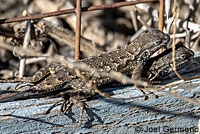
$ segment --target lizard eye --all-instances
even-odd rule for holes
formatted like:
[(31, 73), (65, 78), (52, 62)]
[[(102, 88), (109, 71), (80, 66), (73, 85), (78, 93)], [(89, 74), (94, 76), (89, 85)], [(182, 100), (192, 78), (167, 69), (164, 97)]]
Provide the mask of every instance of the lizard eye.
[(160, 40), (158, 40), (153, 42), (155, 43), (153, 44), (158, 45), (162, 43), (162, 41)]
[(180, 59), (185, 59), (187, 57), (184, 55), (179, 56), (182, 58)]
[(147, 60), (151, 54), (149, 50), (144, 50), (143, 54), (138, 58), (138, 61), (147, 61)]
[(149, 57), (150, 55), (150, 53), (147, 49), (146, 51), (145, 49), (144, 54), (145, 57)]

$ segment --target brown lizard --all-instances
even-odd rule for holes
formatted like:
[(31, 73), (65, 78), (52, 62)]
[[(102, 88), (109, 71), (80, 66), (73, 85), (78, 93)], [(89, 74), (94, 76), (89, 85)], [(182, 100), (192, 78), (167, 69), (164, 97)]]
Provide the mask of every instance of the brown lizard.
[[(1, 104), (3, 102), (34, 98), (49, 97), (63, 97), (64, 99), (63, 105), (61, 106), (61, 110), (66, 111), (75, 103), (81, 105), (81, 112), (80, 119), (83, 111), (87, 114), (85, 110), (85, 105), (84, 100), (95, 95), (97, 92), (87, 85), (87, 83), (77, 76), (74, 70), (70, 69), (65, 66), (58, 64), (51, 64), (45, 67), (40, 70), (32, 77), (27, 77), (19, 79), (7, 80), (1, 80), (0, 82), (14, 82), (27, 83), (31, 83), (35, 86), (28, 90), (20, 92), (12, 96), (5, 98), (0, 99)], [(117, 71), (123, 73), (127, 75), (131, 74), (134, 70), (136, 68), (141, 64), (145, 64), (149, 59), (151, 55), (161, 48), (165, 47), (169, 41), (169, 36), (166, 34), (156, 29), (152, 29), (138, 37), (136, 40), (125, 46), (119, 49), (109, 52), (104, 53), (78, 61), (76, 64), (83, 63), (87, 64), (90, 67), (98, 69), (100, 72), (103, 71), (108, 72), (113, 71)], [(86, 76), (86, 79), (99, 87), (99, 86), (107, 84), (113, 81), (113, 79), (105, 77), (94, 76), (89, 72), (85, 71), (81, 71), (82, 75)], [(69, 106), (67, 108), (63, 108), (66, 102), (69, 102)], [(133, 73), (133, 77), (138, 74)]]

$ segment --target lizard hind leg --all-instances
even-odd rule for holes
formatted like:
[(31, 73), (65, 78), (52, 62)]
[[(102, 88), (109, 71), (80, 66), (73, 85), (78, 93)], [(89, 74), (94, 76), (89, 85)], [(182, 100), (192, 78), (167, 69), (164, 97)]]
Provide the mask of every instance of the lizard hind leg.
[(69, 99), (63, 98), (60, 100), (56, 102), (46, 110), (43, 114), (49, 114), (51, 110), (55, 107), (59, 105), (61, 105), (60, 108), (59, 114), (60, 116), (62, 112), (63, 113), (66, 114), (72, 107), (74, 105), (78, 105), (80, 108), (81, 109), (79, 119), (78, 125), (80, 126), (81, 124), (83, 112), (84, 112), (86, 116), (87, 116), (90, 121), (91, 119), (91, 118), (87, 112), (86, 110), (87, 108), (91, 109), (91, 107), (86, 104), (85, 101), (81, 100), (71, 97)]
[[(86, 110), (87, 108), (92, 109), (84, 102), (86, 101), (81, 100), (71, 97), (70, 97), (68, 101), (64, 101), (62, 105), (61, 104), (61, 109), (59, 110), (65, 114), (70, 108), (71, 110), (71, 108), (74, 104), (79, 106), (81, 110), (80, 113), (78, 125), (80, 126), (81, 124), (83, 112), (84, 112), (86, 116), (87, 116), (90, 121), (91, 119), (91, 118), (87, 112)], [(67, 103), (67, 108), (66, 106)]]

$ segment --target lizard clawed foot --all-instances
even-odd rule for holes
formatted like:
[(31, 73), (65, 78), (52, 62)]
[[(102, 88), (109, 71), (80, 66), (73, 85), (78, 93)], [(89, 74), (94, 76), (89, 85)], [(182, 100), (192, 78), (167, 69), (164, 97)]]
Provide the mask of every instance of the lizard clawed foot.
[[(29, 88), (27, 89), (29, 89), (34, 86), (36, 85), (32, 83), (31, 83), (27, 85), (23, 85), (22, 84), (26, 84), (22, 82), (18, 83), (15, 87), (15, 90), (19, 90), (21, 88), (28, 86)], [(22, 85), (23, 86), (19, 86), (21, 85)]]
[[(87, 116), (90, 121), (91, 119), (91, 118), (88, 114), (86, 110), (86, 108), (92, 109), (91, 108), (91, 107), (87, 105), (84, 101), (77, 99), (76, 99), (72, 97), (71, 96), (69, 100), (65, 100), (62, 104), (60, 110), (60, 112), (63, 112), (65, 114), (74, 104), (79, 106), (81, 110), (79, 120), (78, 126), (79, 125), (80, 127), (83, 113), (83, 110), (86, 116)], [(67, 104), (67, 108), (66, 106)]]
[(149, 98), (145, 91), (143, 89), (136, 87), (135, 88), (140, 91), (143, 95), (144, 96), (144, 100), (147, 100)]
[(55, 107), (59, 105), (61, 105), (59, 114), (61, 115), (61, 112), (65, 114), (66, 114), (69, 109), (71, 109), (71, 108), (74, 104), (79, 106), (81, 109), (79, 120), (78, 126), (79, 125), (80, 127), (83, 113), (83, 110), (86, 116), (87, 116), (90, 121), (91, 119), (91, 118), (87, 112), (86, 110), (87, 108), (91, 109), (91, 107), (84, 102), (84, 101), (76, 99), (72, 97), (71, 96), (68, 100), (64, 98), (63, 98), (55, 103), (47, 109), (47, 111), (42, 114), (49, 114), (51, 110)]

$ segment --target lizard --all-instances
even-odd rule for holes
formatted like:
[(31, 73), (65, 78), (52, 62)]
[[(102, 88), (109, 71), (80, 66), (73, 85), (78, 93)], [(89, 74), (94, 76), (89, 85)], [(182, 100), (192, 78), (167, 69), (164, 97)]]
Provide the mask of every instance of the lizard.
[[(171, 59), (172, 59), (172, 48), (168, 49), (159, 55), (149, 59), (146, 63), (144, 67), (145, 68), (142, 73), (142, 78), (145, 78), (145, 80), (149, 80), (149, 82), (152, 82), (154, 79), (159, 80), (163, 77), (165, 76), (172, 71), (173, 71), (172, 68), (173, 63)], [(177, 45), (176, 44), (176, 49), (175, 58), (177, 62), (176, 66), (178, 70), (179, 69), (192, 59), (194, 55), (194, 52), (188, 49), (183, 45), (179, 45), (181, 44)], [(41, 83), (37, 85), (37, 87), (44, 88), (46, 88), (47, 85), (54, 85), (54, 87), (56, 83), (54, 84), (56, 78), (54, 77), (58, 76), (62, 77), (62, 74), (64, 74), (62, 66), (58, 65), (56, 66), (61, 68), (59, 68), (61, 74), (57, 73), (59, 74), (53, 75), (51, 76)], [(43, 68), (39, 71), (49, 70), (47, 69), (53, 66), (51, 64), (45, 68)], [(49, 108), (45, 113), (46, 114), (50, 112), (50, 108), (51, 109), (55, 106), (55, 104)], [(66, 111), (65, 108), (64, 109), (62, 105), (60, 112), (62, 111)], [(73, 81), (71, 81), (70, 85), (71, 84), (76, 83)], [(65, 101), (64, 101), (65, 103), (67, 102)], [(69, 69), (68, 71), (70, 71)]]
[[(144, 66), (143, 72), (142, 73), (142, 77), (151, 82), (158, 80), (160, 81), (161, 80), (167, 79), (170, 73), (173, 72), (173, 68), (172, 53), (172, 48), (169, 48), (162, 53), (156, 56), (149, 59)], [(175, 52), (176, 68), (179, 69), (180, 69), (190, 61), (194, 58), (194, 52), (191, 50), (187, 48), (183, 45), (181, 44), (177, 44), (175, 50), (176, 50)]]
[[(73, 104), (79, 104), (81, 108), (80, 121), (81, 119), (83, 109), (87, 116), (87, 112), (85, 110), (85, 100), (95, 95), (97, 93), (90, 87), (80, 78), (75, 74), (74, 70), (70, 69), (63, 65), (57, 64), (51, 64), (39, 70), (33, 77), (18, 78), (11, 80), (1, 80), (0, 82), (14, 82), (27, 83), (31, 83), (38, 88), (32, 87), (28, 90), (20, 92), (12, 96), (5, 98), (0, 99), (0, 103), (11, 101), (27, 99), (33, 98), (50, 97), (61, 97), (65, 99), (61, 107), (61, 110), (64, 106), (64, 102), (70, 105), (66, 108), (64, 108), (66, 112)], [(101, 53), (96, 56), (89, 57), (82, 60), (75, 62), (78, 64), (85, 63), (90, 67), (98, 69), (100, 72), (103, 71), (107, 72), (116, 71), (120, 72), (129, 76), (140, 64), (144, 64), (150, 59), (151, 55), (161, 48), (166, 47), (169, 41), (169, 36), (166, 34), (156, 29), (152, 29), (144, 33), (132, 42), (129, 44), (123, 47), (113, 51)], [(95, 76), (93, 76), (90, 72), (82, 71), (80, 72), (90, 81), (98, 87), (102, 85), (108, 84), (110, 82), (114, 79)], [(132, 73), (136, 76), (138, 74)]]

